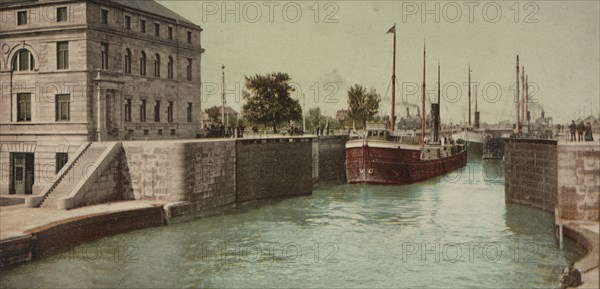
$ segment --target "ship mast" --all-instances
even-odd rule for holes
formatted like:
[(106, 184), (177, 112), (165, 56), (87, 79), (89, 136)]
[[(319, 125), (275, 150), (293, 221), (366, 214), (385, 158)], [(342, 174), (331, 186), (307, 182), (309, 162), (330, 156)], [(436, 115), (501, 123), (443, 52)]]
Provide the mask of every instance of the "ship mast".
[(530, 119), (530, 115), (528, 109), (528, 75), (526, 75), (525, 82), (526, 83), (525, 88), (525, 113), (528, 126), (529, 126)]
[(520, 107), (519, 88), (519, 57), (517, 54), (516, 71), (516, 94), (517, 118), (516, 129), (517, 133), (520, 133)]
[(396, 73), (395, 75), (396, 69), (396, 28), (395, 30), (396, 22), (393, 27), (389, 29), (387, 33), (393, 33), (394, 38), (393, 49), (393, 63), (392, 84), (392, 95), (391, 114), (389, 122), (390, 122), (390, 126), (392, 133), (395, 129), (395, 105), (396, 77)]
[(525, 107), (524, 109), (525, 103), (525, 97), (526, 99), (525, 90), (525, 70), (523, 65), (522, 67), (521, 76), (521, 80), (522, 90), (521, 88), (522, 93), (521, 110), (521, 119), (524, 124), (526, 120), (525, 113)]
[(426, 87), (425, 80), (425, 76), (426, 68), (425, 70), (426, 58), (426, 51), (425, 44), (424, 42), (424, 47), (423, 56), (424, 54), (423, 63), (423, 73), (422, 94), (422, 105), (421, 124), (421, 128), (420, 147), (422, 148), (424, 147), (424, 143), (425, 123), (425, 93)]
[(471, 126), (471, 71), (470, 66), (469, 64), (468, 82), (468, 125)]
[(440, 76), (440, 68), (439, 57), (438, 60), (438, 92), (437, 90), (438, 95), (437, 104), (437, 108), (435, 112), (434, 131), (434, 141), (435, 143), (439, 143), (439, 132), (441, 125), (440, 112), (441, 114), (441, 96), (440, 89), (441, 85)]

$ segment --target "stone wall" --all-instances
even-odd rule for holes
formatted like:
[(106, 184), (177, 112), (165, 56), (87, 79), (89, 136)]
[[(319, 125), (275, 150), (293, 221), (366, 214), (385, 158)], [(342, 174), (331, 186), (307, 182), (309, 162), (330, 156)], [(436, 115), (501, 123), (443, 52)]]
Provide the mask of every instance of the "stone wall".
[(236, 144), (237, 158), (236, 170), (237, 174), (236, 185), (236, 202), (243, 202), (278, 197), (310, 194), (313, 188), (312, 171), (313, 159), (312, 138), (271, 138), (269, 139), (238, 140)]
[(165, 218), (163, 209), (160, 205), (155, 207), (135, 209), (126, 211), (102, 213), (79, 218), (75, 218), (64, 221), (60, 221), (26, 231), (26, 234), (32, 236), (32, 260), (40, 259), (71, 248), (79, 244), (96, 240), (100, 238), (128, 232), (145, 228), (161, 226), (165, 224)]
[(339, 136), (321, 136), (318, 140), (319, 149), (318, 158), (318, 182), (329, 181), (346, 182), (345, 159), (345, 144), (348, 139), (348, 135), (341, 135)]
[(170, 203), (169, 216), (196, 213), (249, 201), (272, 198), (310, 194), (318, 181), (345, 181), (344, 156), (345, 136), (317, 138), (306, 137), (223, 140), (130, 141), (119, 143), (109, 143), (109, 149), (100, 156), (95, 169), (87, 181), (76, 194), (62, 200), (64, 204), (59, 207), (68, 209), (83, 206), (126, 199), (163, 201)]
[(506, 201), (529, 205), (551, 211), (557, 206), (557, 142), (549, 140), (508, 139), (505, 144), (505, 195)]
[(579, 143), (575, 144), (558, 144), (558, 193), (560, 197), (558, 201), (562, 218), (574, 220), (599, 221), (600, 169), (600, 146), (596, 144), (586, 144)]
[[(158, 200), (172, 202), (179, 202), (183, 201), (194, 202), (200, 201), (205, 202), (214, 198), (222, 198), (224, 194), (234, 194), (235, 172), (235, 141), (203, 141), (171, 141), (167, 142), (151, 141), (146, 142), (140, 141), (124, 142), (125, 156), (131, 181), (131, 185), (135, 199), (146, 200)], [(232, 202), (235, 196), (230, 196)]]
[(122, 143), (125, 151), (124, 159), (128, 165), (124, 185), (129, 186), (135, 199), (146, 200), (155, 200), (180, 203), (169, 207), (169, 217), (199, 212), (243, 202), (269, 198), (310, 194), (313, 186), (313, 138), (271, 138), (266, 139), (209, 140), (171, 141), (167, 142), (151, 141), (131, 141)]
[(552, 140), (534, 140), (512, 139), (505, 142), (505, 193), (506, 201), (525, 204), (551, 211), (558, 207), (562, 219), (572, 220), (599, 221), (600, 183), (600, 146), (593, 143), (558, 143)]

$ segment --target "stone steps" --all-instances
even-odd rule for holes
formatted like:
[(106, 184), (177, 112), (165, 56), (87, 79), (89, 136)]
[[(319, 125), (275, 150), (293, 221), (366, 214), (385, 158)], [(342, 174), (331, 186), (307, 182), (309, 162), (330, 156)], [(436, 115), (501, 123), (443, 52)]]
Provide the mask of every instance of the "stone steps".
[(100, 160), (99, 159), (108, 146), (104, 144), (92, 144), (88, 149), (73, 165), (73, 167), (69, 173), (63, 177), (50, 194), (46, 198), (43, 202), (40, 207), (53, 208), (57, 208), (57, 204), (58, 200), (67, 197), (71, 192), (75, 186), (77, 186), (82, 179), (91, 177), (89, 175)]

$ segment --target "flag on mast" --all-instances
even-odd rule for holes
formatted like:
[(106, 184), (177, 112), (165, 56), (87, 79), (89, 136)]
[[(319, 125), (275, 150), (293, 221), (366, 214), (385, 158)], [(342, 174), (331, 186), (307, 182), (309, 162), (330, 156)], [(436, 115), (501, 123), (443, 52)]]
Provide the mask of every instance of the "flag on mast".
[(395, 23), (394, 26), (390, 28), (387, 32), (388, 33), (396, 33), (395, 27), (396, 25)]

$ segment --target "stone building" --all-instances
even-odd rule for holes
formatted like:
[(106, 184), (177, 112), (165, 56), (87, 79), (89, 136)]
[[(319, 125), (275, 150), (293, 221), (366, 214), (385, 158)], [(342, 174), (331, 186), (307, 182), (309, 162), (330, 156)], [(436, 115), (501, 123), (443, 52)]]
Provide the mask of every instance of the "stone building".
[(39, 191), (41, 186), (47, 185), (76, 151), (89, 142), (129, 140), (195, 138), (201, 126), (201, 56), (204, 51), (201, 45), (202, 28), (153, 1), (89, 0), (60, 1), (54, 0), (5, 0), (0, 3), (0, 178), (0, 194), (29, 194)]

